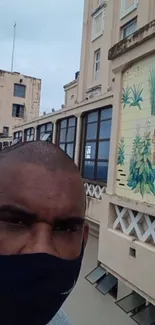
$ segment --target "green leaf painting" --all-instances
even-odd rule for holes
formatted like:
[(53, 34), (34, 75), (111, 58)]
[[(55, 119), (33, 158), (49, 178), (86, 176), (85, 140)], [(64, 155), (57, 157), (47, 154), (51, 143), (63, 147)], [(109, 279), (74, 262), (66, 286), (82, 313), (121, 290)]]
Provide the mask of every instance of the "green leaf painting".
[(140, 87), (140, 85), (137, 86), (137, 88), (134, 84), (132, 88), (131, 86), (132, 97), (131, 95), (130, 103), (131, 101), (130, 106), (137, 107), (141, 110), (140, 102), (143, 102), (142, 94), (143, 90), (144, 89)]
[(131, 107), (138, 107), (141, 111), (141, 107), (140, 102), (143, 102), (142, 91), (143, 93), (143, 87), (142, 89), (140, 85), (135, 86), (134, 84), (132, 87), (127, 86), (126, 88), (123, 88), (122, 93), (122, 101), (120, 101), (124, 104), (123, 106), (123, 110), (128, 104)]
[(128, 185), (135, 193), (140, 193), (143, 197), (145, 193), (150, 194), (154, 194), (155, 196), (155, 176), (151, 160), (151, 133), (147, 128), (147, 130), (143, 137), (140, 136), (139, 130), (137, 130), (137, 133), (133, 142), (133, 146), (132, 155), (130, 162), (129, 170)]
[(125, 158), (125, 144), (124, 139), (122, 136), (119, 143), (118, 153), (118, 157), (117, 164), (121, 166), (125, 165), (124, 164)]
[(130, 100), (131, 88), (127, 86), (126, 88), (123, 88), (122, 93), (122, 103), (124, 104), (123, 107), (123, 108), (127, 107), (125, 106), (130, 104)]
[(150, 98), (151, 110), (151, 114), (154, 115), (155, 115), (155, 68), (152, 68), (150, 71), (149, 82), (149, 86)]

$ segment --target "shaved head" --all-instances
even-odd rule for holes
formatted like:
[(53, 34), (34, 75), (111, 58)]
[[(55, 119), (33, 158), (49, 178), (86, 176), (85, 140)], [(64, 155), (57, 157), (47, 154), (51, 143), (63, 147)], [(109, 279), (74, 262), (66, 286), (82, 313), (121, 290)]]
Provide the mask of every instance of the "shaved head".
[[(85, 194), (83, 182), (77, 167), (71, 159), (59, 148), (53, 144), (39, 141), (36, 141), (13, 146), (4, 150), (0, 154), (0, 250), (0, 254), (21, 254), (39, 252), (43, 252), (58, 256), (65, 258), (73, 258), (78, 256), (80, 252), (82, 241), (87, 242), (88, 228), (84, 221), (85, 213)], [(11, 232), (9, 225), (14, 219), (16, 231)]]
[(30, 163), (43, 166), (49, 170), (53, 171), (57, 170), (61, 170), (68, 171), (71, 173), (79, 173), (78, 169), (71, 158), (67, 155), (60, 148), (55, 145), (51, 143), (40, 141), (36, 141), (34, 142), (22, 143), (18, 145), (12, 146), (1, 151), (0, 156), (0, 164), (7, 163), (13, 163), (17, 162)]

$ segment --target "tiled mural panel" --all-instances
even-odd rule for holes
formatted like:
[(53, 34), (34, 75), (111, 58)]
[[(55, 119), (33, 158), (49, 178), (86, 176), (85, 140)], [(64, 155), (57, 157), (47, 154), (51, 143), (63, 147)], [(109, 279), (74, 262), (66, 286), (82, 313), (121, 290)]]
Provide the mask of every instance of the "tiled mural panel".
[(120, 133), (118, 149), (117, 169), (116, 190), (117, 195), (140, 201), (144, 201), (155, 205), (155, 54), (138, 62), (133, 65), (124, 72), (122, 82), (121, 116), (120, 119)]

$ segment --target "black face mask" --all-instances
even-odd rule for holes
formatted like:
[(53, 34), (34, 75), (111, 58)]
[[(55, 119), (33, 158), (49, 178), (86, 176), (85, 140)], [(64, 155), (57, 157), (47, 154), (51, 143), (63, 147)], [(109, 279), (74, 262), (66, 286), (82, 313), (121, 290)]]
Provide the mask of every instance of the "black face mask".
[(83, 249), (81, 255), (75, 260), (65, 260), (46, 254), (4, 256), (0, 256), (0, 325), (45, 325), (51, 320), (58, 311), (72, 290), (78, 278), (80, 270), (83, 254)]

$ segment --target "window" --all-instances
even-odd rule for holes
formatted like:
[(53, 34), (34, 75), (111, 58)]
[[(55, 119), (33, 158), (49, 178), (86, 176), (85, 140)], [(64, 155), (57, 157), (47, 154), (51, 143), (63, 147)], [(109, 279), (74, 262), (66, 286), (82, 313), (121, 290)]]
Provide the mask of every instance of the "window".
[(27, 142), (35, 141), (34, 140), (35, 130), (32, 126), (32, 128), (29, 128), (24, 131), (25, 137), (24, 138), (26, 139), (23, 139)]
[(13, 103), (12, 112), (12, 116), (15, 117), (20, 118), (24, 118), (24, 105), (14, 104)]
[(8, 137), (9, 135), (9, 127), (5, 127), (7, 126), (3, 127), (3, 135), (4, 137)]
[(134, 33), (137, 29), (137, 19), (135, 19), (131, 21), (130, 22), (123, 26), (121, 30), (122, 30), (122, 39), (123, 39), (129, 36)]
[(73, 117), (65, 119), (59, 121), (59, 131), (58, 140), (58, 144), (61, 149), (65, 151), (65, 153), (69, 155), (73, 160), (74, 158), (75, 150), (76, 132), (76, 117)]
[(50, 123), (47, 123), (38, 127), (38, 132), (37, 130), (38, 135), (37, 136), (38, 140), (50, 142), (52, 142), (52, 137), (53, 125), (50, 121)]
[(9, 147), (9, 142), (3, 142), (3, 149)]
[(97, 180), (107, 182), (108, 168), (109, 156), (110, 144), (111, 128), (112, 114), (112, 110), (111, 106), (106, 108), (89, 113), (84, 117), (85, 133), (84, 144), (83, 167), (82, 174), (83, 178), (88, 179)]
[(92, 24), (92, 41), (94, 40), (103, 34), (104, 28), (104, 22), (105, 12), (105, 8), (101, 9), (103, 10), (96, 11), (98, 12), (94, 14), (92, 18), (93, 19)]
[(120, 19), (124, 18), (126, 16), (131, 13), (131, 12), (137, 8), (139, 0), (121, 0), (121, 6), (120, 15)]
[(24, 85), (18, 84), (14, 84), (14, 96), (17, 97), (25, 98), (26, 88), (26, 86)]
[(14, 140), (19, 139), (19, 140), (22, 139), (22, 131), (18, 131), (13, 134), (13, 138)]
[(99, 75), (100, 67), (100, 55), (101, 51), (99, 48), (96, 52), (95, 50), (94, 57), (94, 80), (97, 80)]

